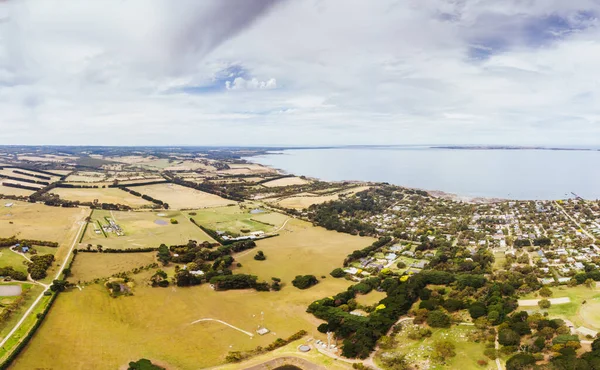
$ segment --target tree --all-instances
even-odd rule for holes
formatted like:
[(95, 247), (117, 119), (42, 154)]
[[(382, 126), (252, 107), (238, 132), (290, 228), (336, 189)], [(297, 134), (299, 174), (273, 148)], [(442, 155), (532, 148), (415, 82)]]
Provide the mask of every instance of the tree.
[(542, 287), (539, 291), (540, 296), (545, 297), (551, 297), (553, 294), (552, 290), (550, 288), (546, 287)]
[(335, 269), (331, 271), (330, 275), (335, 278), (340, 278), (345, 276), (346, 274), (346, 272), (341, 268), (335, 268)]
[(432, 311), (428, 314), (427, 319), (426, 321), (429, 326), (434, 327), (438, 327), (445, 328), (450, 327), (451, 323), (450, 317), (441, 311), (435, 310), (437, 311)]
[(457, 355), (455, 351), (456, 347), (452, 341), (448, 340), (435, 341), (432, 355), (435, 360), (442, 362), (444, 362), (449, 359)]
[(585, 280), (585, 285), (589, 288), (591, 289), (592, 288), (596, 285), (596, 283), (593, 279), (589, 278)]
[(519, 344), (520, 342), (520, 338), (519, 334), (512, 330), (508, 328), (504, 328), (499, 330), (498, 335), (498, 341), (501, 345), (506, 346), (515, 346)]
[(477, 319), (479, 317), (486, 316), (487, 314), (486, 306), (479, 302), (475, 302), (469, 307), (469, 311), (470, 315), (473, 319)]
[(165, 244), (161, 244), (158, 249), (157, 256), (158, 260), (163, 263), (162, 264), (166, 266), (168, 264), (171, 259), (171, 254), (168, 247)]
[(128, 370), (165, 370), (165, 368), (155, 365), (149, 360), (147, 359), (140, 359), (140, 360), (133, 362), (133, 361), (128, 364)]
[(538, 301), (538, 306), (543, 309), (547, 309), (551, 307), (551, 302), (547, 299), (542, 299)]
[(534, 356), (530, 354), (526, 353), (518, 353), (509, 359), (506, 363), (506, 370), (522, 370), (531, 368), (531, 365), (534, 365), (536, 361)]
[(69, 283), (65, 280), (53, 280), (53, 282), (50, 288), (53, 292), (61, 292), (65, 290), (68, 287)]
[(292, 282), (293, 286), (299, 289), (306, 289), (318, 283), (318, 282), (317, 278), (313, 275), (299, 275), (295, 277), (295, 278)]
[(265, 257), (264, 252), (259, 250), (255, 256), (254, 255), (254, 259), (258, 261), (262, 261), (266, 260), (266, 255)]

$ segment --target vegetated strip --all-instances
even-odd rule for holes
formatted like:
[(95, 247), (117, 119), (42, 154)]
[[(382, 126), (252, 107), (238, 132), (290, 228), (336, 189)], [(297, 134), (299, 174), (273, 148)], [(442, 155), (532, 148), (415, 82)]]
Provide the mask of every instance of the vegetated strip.
[[(145, 200), (149, 201), (162, 207), (166, 209), (170, 208), (169, 207), (168, 203), (164, 202), (161, 200), (157, 199), (145, 194), (142, 194), (134, 190), (129, 189), (125, 187), (118, 187), (118, 188), (131, 194), (135, 196), (140, 197)], [(163, 181), (159, 183), (165, 183), (165, 181)]]
[(0, 178), (3, 178), (11, 180), (29, 183), (36, 184), (45, 185), (45, 186), (49, 185), (49, 182), (45, 181), (41, 181), (27, 178), (12, 176), (1, 174), (0, 173)]
[[(46, 306), (40, 314), (36, 315), (36, 320), (34, 325), (20, 341), (17, 345), (7, 357), (0, 365), (0, 370), (8, 369), (12, 363), (33, 337), (39, 327), (61, 291), (56, 291), (50, 298)], [(67, 259), (65, 262), (58, 274), (57, 273), (56, 279), (58, 279), (61, 273), (63, 274), (62, 278), (65, 279), (65, 270), (69, 271), (75, 258), (75, 254), (71, 253), (75, 245), (78, 235), (76, 235), (68, 255), (65, 257), (68, 259), (73, 255), (67, 265)], [(47, 291), (47, 287), (44, 291), (33, 304), (24, 317), (23, 320), (30, 314), (33, 312), (33, 308), (37, 305)], [(83, 224), (78, 231), (79, 234), (82, 230)], [(15, 328), (14, 330), (19, 330)]]

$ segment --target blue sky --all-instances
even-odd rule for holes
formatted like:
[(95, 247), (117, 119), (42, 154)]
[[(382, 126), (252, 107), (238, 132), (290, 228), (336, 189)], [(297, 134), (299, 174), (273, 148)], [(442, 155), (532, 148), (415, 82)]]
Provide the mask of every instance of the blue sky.
[(489, 0), (370, 1), (342, 0), (232, 0), (226, 1), (108, 0), (100, 3), (47, 0), (0, 1), (0, 144), (195, 145), (288, 145), (423, 144), (598, 145), (600, 140), (600, 100), (597, 70), (600, 60), (599, 2), (594, 0), (493, 1)]

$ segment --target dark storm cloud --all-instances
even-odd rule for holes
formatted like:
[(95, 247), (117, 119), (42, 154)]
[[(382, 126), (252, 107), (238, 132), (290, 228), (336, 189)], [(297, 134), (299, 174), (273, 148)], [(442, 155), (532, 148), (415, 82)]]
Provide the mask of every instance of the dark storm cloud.
[(216, 0), (209, 3), (203, 2), (191, 2), (191, 8), (185, 6), (185, 11), (188, 13), (182, 28), (176, 33), (173, 45), (174, 52), (193, 54), (199, 57), (203, 57), (223, 43), (246, 29), (263, 16), (274, 6), (286, 0)]

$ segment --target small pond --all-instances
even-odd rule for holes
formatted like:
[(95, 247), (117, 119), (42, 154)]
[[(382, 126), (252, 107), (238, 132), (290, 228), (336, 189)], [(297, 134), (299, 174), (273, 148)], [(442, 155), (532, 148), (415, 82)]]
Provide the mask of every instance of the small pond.
[(6, 296), (4, 297), (13, 296), (17, 296), (21, 294), (22, 290), (22, 289), (21, 285), (0, 285), (0, 296)]

